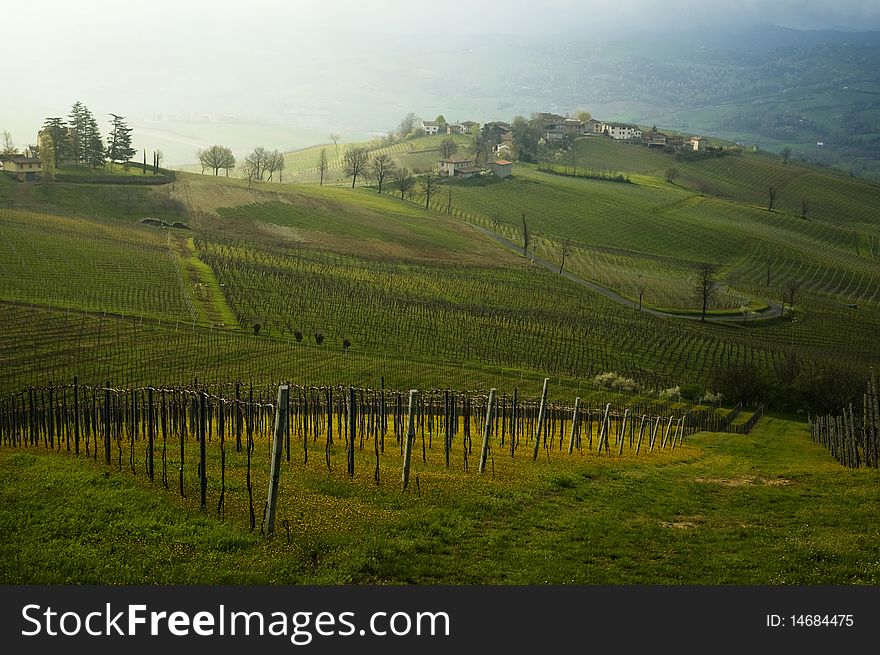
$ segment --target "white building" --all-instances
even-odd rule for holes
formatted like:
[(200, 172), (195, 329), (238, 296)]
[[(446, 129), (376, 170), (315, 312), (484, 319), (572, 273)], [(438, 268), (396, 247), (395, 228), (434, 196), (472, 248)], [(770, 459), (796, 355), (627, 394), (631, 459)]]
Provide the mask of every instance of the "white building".
[(473, 163), (473, 159), (463, 158), (447, 158), (449, 159), (439, 160), (438, 165), (438, 174), (451, 177), (459, 173), (463, 169), (467, 169), (471, 167)]
[(440, 123), (432, 121), (423, 121), (422, 127), (426, 135), (434, 135), (439, 133), (441, 128)]
[(704, 151), (707, 146), (707, 139), (700, 137), (691, 137), (688, 142), (694, 151)]
[(642, 131), (638, 127), (631, 125), (616, 123), (603, 123), (601, 132), (616, 140), (624, 140), (641, 139), (642, 135)]

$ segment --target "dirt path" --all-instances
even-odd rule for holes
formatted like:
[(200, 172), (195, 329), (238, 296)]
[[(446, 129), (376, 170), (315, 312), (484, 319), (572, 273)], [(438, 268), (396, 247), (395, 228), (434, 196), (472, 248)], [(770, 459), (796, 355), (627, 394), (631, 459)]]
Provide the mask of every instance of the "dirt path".
[[(638, 303), (624, 297), (612, 290), (577, 276), (563, 269), (561, 275), (581, 286), (588, 288), (621, 305), (638, 309)], [(521, 253), (521, 246), (487, 228), (469, 223), (467, 224), (511, 250)], [(697, 315), (671, 313), (644, 307), (640, 311), (654, 316), (699, 321), (701, 317)], [(768, 307), (755, 313), (758, 318), (772, 318), (780, 316), (782, 311), (782, 305), (774, 300), (765, 299)], [(533, 254), (529, 257), (534, 263), (542, 266), (555, 273), (559, 272), (559, 266)], [(742, 322), (743, 318), (739, 315), (707, 315), (707, 321)]]

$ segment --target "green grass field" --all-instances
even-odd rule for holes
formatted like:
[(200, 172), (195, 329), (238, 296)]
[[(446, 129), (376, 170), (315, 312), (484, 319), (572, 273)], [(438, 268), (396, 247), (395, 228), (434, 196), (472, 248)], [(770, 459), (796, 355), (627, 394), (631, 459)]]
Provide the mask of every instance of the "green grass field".
[[(227, 446), (226, 519), (217, 518), (218, 480), (210, 478), (209, 511), (200, 514), (194, 470), (188, 470), (186, 500), (178, 496), (176, 468), (169, 473), (170, 490), (164, 490), (159, 475), (151, 485), (141, 470), (131, 474), (125, 453), (122, 471), (64, 453), (0, 448), (0, 525), (6, 535), (0, 546), (0, 580), (4, 583), (189, 584), (720, 584), (795, 585), (840, 584), (876, 585), (880, 579), (874, 508), (876, 472), (844, 469), (808, 438), (804, 425), (767, 416), (750, 436), (702, 433), (679, 448), (640, 456), (554, 453), (537, 461), (495, 452), (493, 473), (464, 472), (459, 453), (449, 470), (438, 463), (437, 443), (423, 465), (420, 455), (413, 463), (413, 481), (419, 475), (419, 488), (400, 491), (397, 447), (386, 448), (387, 469), (377, 486), (367, 452), (353, 479), (346, 478), (339, 449), (332, 454), (335, 470), (328, 474), (320, 451), (305, 466), (298, 451), (282, 471), (277, 537), (269, 541), (248, 530), (242, 454)], [(255, 449), (254, 496), (266, 493), (266, 443)]]

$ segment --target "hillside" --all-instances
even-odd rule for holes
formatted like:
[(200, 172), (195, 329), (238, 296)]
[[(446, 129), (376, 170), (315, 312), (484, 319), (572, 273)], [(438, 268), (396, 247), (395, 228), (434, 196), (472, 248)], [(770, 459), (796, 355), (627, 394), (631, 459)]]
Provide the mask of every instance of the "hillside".
[[(68, 258), (72, 271), (47, 288), (30, 282), (27, 274), (9, 278), (2, 294), (8, 327), (3, 346), (13, 354), (4, 386), (37, 375), (41, 380), (124, 370), (120, 384), (147, 384), (157, 380), (276, 380), (293, 366), (307, 383), (368, 383), (381, 373), (394, 385), (498, 386), (512, 374), (533, 385), (548, 372), (573, 389), (610, 370), (639, 381), (646, 390), (682, 386), (692, 398), (721, 389), (734, 400), (770, 399), (791, 409), (801, 408), (809, 388), (834, 378), (843, 395), (877, 357), (878, 225), (867, 210), (876, 195), (876, 187), (775, 160), (740, 157), (690, 161), (601, 138), (578, 140), (573, 166), (626, 170), (635, 183), (624, 184), (552, 175), (521, 165), (507, 182), (443, 185), (432, 210), (370, 188), (308, 184), (258, 184), (249, 189), (243, 180), (180, 173), (176, 182), (148, 188), (64, 182), (27, 188), (6, 182), (0, 189), (5, 240)], [(638, 313), (538, 267), (466, 225), (468, 220), (519, 241), (525, 211), (535, 253), (556, 262), (564, 239), (571, 246), (565, 269), (635, 299), (641, 287), (645, 306), (694, 312), (693, 268), (703, 260), (714, 264), (721, 284), (713, 310), (740, 313), (743, 303), (758, 309), (771, 299), (791, 305), (790, 285), (795, 282), (794, 313), (770, 322), (701, 323)], [(779, 209), (769, 212), (749, 193), (766, 174), (780, 186)], [(810, 189), (815, 214), (805, 221), (783, 203), (787, 189)], [(187, 222), (194, 230), (186, 234), (139, 224), (144, 215)], [(737, 390), (730, 378), (737, 370), (755, 370), (756, 386)], [(111, 240), (106, 257), (123, 265), (102, 267), (95, 237)], [(16, 348), (27, 338), (41, 365)], [(58, 310), (72, 334), (58, 340)], [(669, 164), (681, 170), (675, 184), (664, 181)], [(40, 240), (25, 244), (29, 228), (40, 225)], [(710, 196), (701, 185), (711, 182), (725, 192)], [(95, 361), (105, 344), (114, 355)], [(403, 163), (420, 152), (396, 153)], [(17, 246), (3, 256), (13, 265)], [(149, 351), (149, 364), (137, 358)]]
[[(10, 584), (877, 584), (876, 477), (868, 432), (838, 430), (829, 444), (815, 443), (803, 415), (837, 411), (863, 399), (869, 369), (880, 364), (880, 308), (876, 187), (770, 158), (730, 157), (689, 161), (604, 139), (584, 139), (554, 174), (518, 163), (511, 178), (443, 181), (427, 206), (418, 187), (402, 198), (369, 185), (300, 183), (265, 183), (181, 172), (154, 185), (73, 175), (31, 186), (0, 177), (0, 495), (0, 580)], [(261, 509), (269, 478), (270, 445), (277, 420), (282, 455), (275, 538), (266, 540)], [(721, 286), (706, 323), (694, 318), (694, 266), (709, 261)], [(786, 301), (785, 316), (713, 320), (747, 301), (755, 309), (775, 298)], [(577, 281), (644, 296), (645, 308), (666, 306), (667, 313), (640, 311)], [(780, 187), (779, 206), (768, 212), (751, 186), (770, 182)], [(436, 151), (428, 148), (391, 153), (403, 166), (437, 159)], [(808, 191), (816, 212), (804, 220), (783, 198)], [(628, 183), (576, 177), (584, 168), (622, 171)], [(558, 262), (567, 241), (566, 277), (533, 262), (536, 255)], [(846, 451), (868, 466), (847, 469), (834, 459)], [(523, 214), (532, 234), (527, 258), (520, 249)], [(670, 164), (681, 171), (674, 184), (665, 180)], [(46, 551), (65, 554), (46, 563)]]

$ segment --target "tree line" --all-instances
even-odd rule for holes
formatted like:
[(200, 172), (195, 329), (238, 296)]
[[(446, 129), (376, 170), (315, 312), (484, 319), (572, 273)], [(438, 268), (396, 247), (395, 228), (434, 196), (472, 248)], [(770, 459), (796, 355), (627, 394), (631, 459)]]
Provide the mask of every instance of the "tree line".
[[(67, 118), (56, 116), (46, 118), (38, 134), (38, 145), (32, 149), (44, 161), (44, 168), (47, 172), (65, 165), (86, 166), (93, 169), (104, 166), (108, 162), (127, 164), (137, 152), (131, 145), (132, 137), (132, 129), (121, 115), (110, 113), (111, 120), (110, 129), (105, 142), (95, 117), (86, 105), (77, 100), (72, 106)], [(158, 166), (162, 156), (161, 151), (155, 150), (153, 154), (154, 173), (158, 172)], [(13, 150), (7, 133), (5, 137), (7, 150)], [(146, 152), (144, 152), (144, 169), (146, 173)]]

